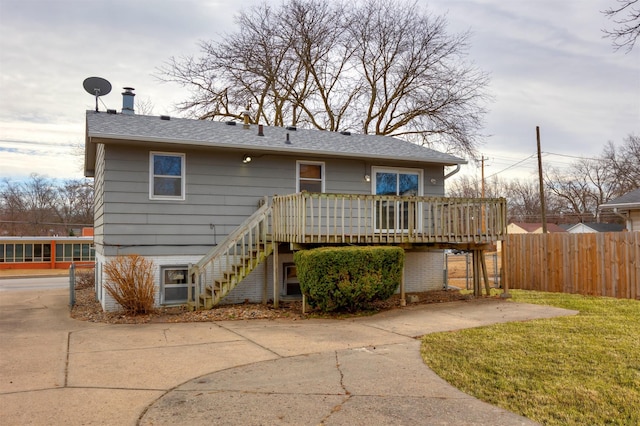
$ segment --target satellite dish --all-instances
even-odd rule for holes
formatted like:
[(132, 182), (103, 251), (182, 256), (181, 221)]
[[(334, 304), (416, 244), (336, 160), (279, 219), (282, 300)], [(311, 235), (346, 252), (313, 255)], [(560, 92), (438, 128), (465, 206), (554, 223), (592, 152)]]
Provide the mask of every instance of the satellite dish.
[(89, 77), (84, 80), (83, 85), (84, 89), (90, 94), (95, 96), (96, 106), (94, 111), (98, 112), (98, 98), (107, 94), (110, 93), (112, 87), (109, 81), (103, 78), (99, 77)]

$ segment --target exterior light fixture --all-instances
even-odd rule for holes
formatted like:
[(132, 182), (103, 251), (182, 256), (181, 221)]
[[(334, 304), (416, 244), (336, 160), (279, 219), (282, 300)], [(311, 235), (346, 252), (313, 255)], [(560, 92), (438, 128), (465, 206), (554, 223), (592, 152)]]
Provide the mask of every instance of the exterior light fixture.
[(252, 160), (251, 156), (249, 155), (244, 155), (242, 162), (246, 164), (251, 162)]
[(371, 180), (371, 176), (369, 174), (365, 174), (364, 176), (364, 180), (367, 182), (370, 182)]

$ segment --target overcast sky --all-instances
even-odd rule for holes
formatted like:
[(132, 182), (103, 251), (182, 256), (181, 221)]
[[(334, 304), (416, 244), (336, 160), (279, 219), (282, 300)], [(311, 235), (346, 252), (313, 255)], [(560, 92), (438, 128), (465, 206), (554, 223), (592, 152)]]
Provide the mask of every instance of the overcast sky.
[[(82, 160), (76, 149), (84, 143), (84, 111), (95, 108), (95, 99), (84, 91), (82, 83), (87, 76), (101, 76), (113, 84), (112, 93), (101, 98), (108, 108), (121, 110), (121, 87), (134, 86), (137, 100), (152, 103), (154, 114), (178, 115), (173, 106), (188, 96), (181, 87), (157, 81), (152, 74), (170, 57), (197, 54), (199, 40), (215, 40), (221, 33), (234, 31), (234, 16), (243, 8), (259, 1), (192, 0), (0, 0), (0, 178), (21, 179), (34, 172), (58, 179), (82, 178)], [(608, 140), (620, 145), (628, 134), (640, 135), (640, 44), (630, 53), (614, 52), (609, 39), (602, 39), (602, 29), (613, 25), (600, 11), (615, 5), (615, 0), (434, 0), (426, 3), (433, 13), (446, 14), (451, 32), (472, 30), (470, 59), (491, 75), (490, 93), (495, 97), (486, 120), (485, 139), (479, 151), (487, 157), (485, 175), (529, 176), (536, 166), (535, 156), (505, 172), (501, 171), (534, 154), (536, 150), (535, 127), (540, 125), (545, 164), (559, 166), (574, 160), (571, 156), (597, 157)], [(467, 165), (466, 173), (477, 173), (476, 165)]]

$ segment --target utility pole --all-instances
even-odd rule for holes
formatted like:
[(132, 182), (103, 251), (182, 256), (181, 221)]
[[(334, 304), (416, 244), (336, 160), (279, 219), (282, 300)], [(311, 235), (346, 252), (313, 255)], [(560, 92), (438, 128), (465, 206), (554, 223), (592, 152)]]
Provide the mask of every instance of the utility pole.
[[(481, 198), (485, 198), (485, 175), (484, 171), (485, 159), (486, 159), (483, 154), (481, 161)], [(481, 211), (481, 228), (482, 234), (485, 234), (486, 229), (485, 220), (485, 211), (484, 206)]]
[(481, 198), (485, 198), (485, 175), (484, 171), (485, 159), (486, 159), (483, 154), (481, 161)]
[(542, 231), (545, 235), (547, 232), (546, 209), (545, 201), (544, 192), (543, 173), (542, 168), (541, 149), (540, 136), (540, 131), (539, 126), (536, 126), (537, 151), (538, 157), (539, 186), (540, 195), (541, 211), (542, 227)]

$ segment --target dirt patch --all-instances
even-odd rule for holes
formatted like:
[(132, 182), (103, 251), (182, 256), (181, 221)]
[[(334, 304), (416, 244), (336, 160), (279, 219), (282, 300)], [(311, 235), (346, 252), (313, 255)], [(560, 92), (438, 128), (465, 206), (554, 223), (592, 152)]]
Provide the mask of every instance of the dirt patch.
[[(180, 307), (161, 308), (149, 314), (139, 315), (128, 315), (121, 312), (104, 312), (95, 298), (94, 290), (90, 287), (76, 290), (76, 303), (71, 313), (72, 318), (86, 321), (119, 324), (154, 323), (206, 322), (217, 321), (263, 319), (283, 319), (298, 320), (308, 318), (344, 318), (367, 315), (394, 309), (404, 309), (400, 305), (400, 296), (396, 294), (386, 300), (373, 303), (370, 310), (353, 314), (336, 313), (332, 314), (324, 314), (313, 310), (302, 315), (302, 305), (301, 301), (291, 302), (281, 302), (279, 309), (274, 309), (272, 303), (267, 305), (250, 303), (217, 306), (212, 309), (192, 312)], [(440, 303), (467, 299), (470, 297), (455, 290), (445, 290), (414, 293), (407, 293), (407, 300), (414, 299), (414, 303), (408, 303), (408, 306), (419, 304)]]

